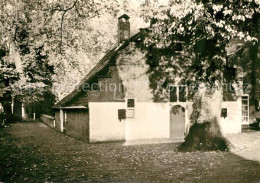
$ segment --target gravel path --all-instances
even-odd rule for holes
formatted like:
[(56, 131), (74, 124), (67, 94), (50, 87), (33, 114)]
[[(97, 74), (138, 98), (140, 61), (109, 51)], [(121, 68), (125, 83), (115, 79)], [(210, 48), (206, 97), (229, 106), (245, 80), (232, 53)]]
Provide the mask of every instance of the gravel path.
[(211, 182), (218, 183), (232, 182), (236, 183), (243, 182), (254, 182), (259, 183), (260, 179), (260, 163), (253, 161), (247, 160), (229, 152), (202, 152), (182, 153), (174, 151), (178, 145), (170, 143), (164, 144), (129, 146), (124, 146), (123, 143), (104, 143), (88, 144), (66, 136), (40, 123), (19, 123), (12, 124), (10, 128), (0, 129), (0, 182), (103, 182), (130, 182), (139, 183), (166, 182), (204, 182), (206, 183)]
[(232, 134), (227, 136), (233, 146), (231, 150), (231, 152), (232, 152), (244, 158), (251, 160), (258, 161), (260, 162), (260, 131), (246, 130), (248, 131), (243, 132), (240, 134)]

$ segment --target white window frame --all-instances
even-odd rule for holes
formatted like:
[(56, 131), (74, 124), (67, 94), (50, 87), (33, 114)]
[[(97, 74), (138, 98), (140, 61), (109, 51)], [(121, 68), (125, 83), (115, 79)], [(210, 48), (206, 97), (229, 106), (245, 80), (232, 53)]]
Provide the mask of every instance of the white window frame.
[[(249, 124), (249, 95), (248, 94), (244, 94), (241, 96), (241, 106), (242, 120), (242, 124)], [(245, 115), (247, 116), (243, 115), (243, 107), (246, 106), (247, 108), (247, 115)], [(247, 101), (247, 105), (243, 105), (243, 100), (245, 101), (246, 100)], [(247, 97), (247, 99), (243, 99), (242, 98), (243, 97)], [(246, 118), (247, 118), (247, 120), (243, 120)]]
[[(135, 112), (136, 102), (136, 98), (126, 98), (126, 117), (127, 119), (131, 119), (135, 118)], [(128, 101), (129, 99), (133, 99), (134, 101), (134, 107), (128, 107)], [(129, 113), (127, 112), (131, 110), (132, 112), (133, 110), (133, 116), (129, 117), (127, 114)]]

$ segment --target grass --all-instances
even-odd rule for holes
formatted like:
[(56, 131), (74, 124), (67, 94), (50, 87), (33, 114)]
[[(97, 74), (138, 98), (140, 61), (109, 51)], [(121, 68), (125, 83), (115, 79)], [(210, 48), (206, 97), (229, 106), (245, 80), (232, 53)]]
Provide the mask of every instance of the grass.
[(17, 123), (8, 128), (0, 129), (0, 181), (7, 182), (164, 182), (260, 182), (260, 164), (257, 162), (246, 160), (229, 152), (214, 151), (208, 152), (188, 152), (184, 153), (175, 151), (179, 144), (161, 144), (151, 145), (123, 146), (122, 143), (106, 143), (88, 144), (64, 135), (49, 128), (40, 123)]

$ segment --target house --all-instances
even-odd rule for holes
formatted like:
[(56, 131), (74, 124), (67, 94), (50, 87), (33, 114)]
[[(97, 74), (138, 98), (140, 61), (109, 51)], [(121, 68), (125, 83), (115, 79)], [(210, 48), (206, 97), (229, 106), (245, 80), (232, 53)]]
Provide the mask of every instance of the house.
[[(189, 96), (189, 91), (187, 85), (182, 83), (180, 78), (176, 78), (174, 85), (169, 85), (170, 89), (165, 100), (154, 100), (154, 93), (151, 87), (153, 80), (148, 74), (148, 70), (152, 67), (158, 67), (160, 66), (147, 63), (147, 56), (149, 53), (141, 47), (144, 29), (140, 29), (140, 32), (130, 38), (130, 24), (128, 15), (124, 15), (118, 18), (118, 46), (111, 48), (90, 72), (86, 75), (75, 89), (70, 94), (54, 105), (55, 113), (55, 129), (69, 135), (89, 142), (130, 140), (151, 139), (170, 139), (178, 141), (183, 140), (189, 129), (190, 123), (190, 116), (192, 112), (192, 100)], [(241, 121), (249, 121), (248, 111), (249, 107), (248, 95), (243, 95), (235, 99), (229, 100), (231, 94), (227, 94), (226, 100), (222, 103), (221, 126), (223, 133), (241, 133)], [(177, 46), (179, 51), (181, 46)]]
[(238, 77), (242, 81), (241, 85), (243, 86), (243, 94), (241, 98), (242, 106), (242, 114), (243, 116), (242, 121), (242, 125), (248, 125), (256, 122), (256, 118), (260, 119), (260, 64), (259, 59), (260, 61), (260, 44), (259, 42), (255, 44), (245, 43), (243, 41), (234, 39), (230, 43), (228, 50), (228, 54), (229, 56), (228, 61), (228, 65), (232, 67), (236, 70)]

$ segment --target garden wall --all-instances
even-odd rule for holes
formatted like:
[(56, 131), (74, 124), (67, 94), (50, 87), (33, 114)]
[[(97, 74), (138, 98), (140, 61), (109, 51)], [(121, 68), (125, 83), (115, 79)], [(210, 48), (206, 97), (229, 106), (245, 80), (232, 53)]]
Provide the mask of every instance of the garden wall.
[(52, 128), (54, 128), (54, 127), (55, 121), (54, 123), (55, 118), (52, 116), (47, 115), (43, 114), (40, 116), (40, 121), (47, 125), (48, 126)]

